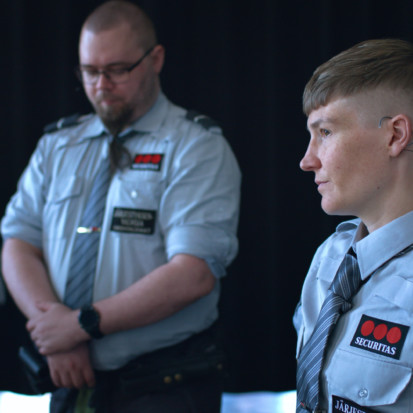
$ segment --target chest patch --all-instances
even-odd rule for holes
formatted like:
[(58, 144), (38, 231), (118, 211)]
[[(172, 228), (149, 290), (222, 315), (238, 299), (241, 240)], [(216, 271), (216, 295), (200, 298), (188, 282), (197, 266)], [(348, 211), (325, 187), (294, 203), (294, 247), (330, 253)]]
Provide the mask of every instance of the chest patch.
[(333, 413), (342, 413), (340, 412), (347, 413), (374, 413), (374, 411), (368, 408), (363, 406), (359, 406), (359, 405), (349, 400), (339, 397), (333, 395), (332, 397), (333, 401)]
[(156, 211), (151, 210), (147, 210), (123, 208), (114, 208), (113, 217), (112, 215), (111, 231), (120, 232), (150, 235), (154, 233), (156, 215)]
[(131, 164), (131, 169), (136, 170), (141, 170), (160, 171), (162, 166), (162, 162), (165, 154), (161, 154), (136, 154), (133, 159), (132, 166)]
[(379, 319), (365, 315), (362, 315), (361, 319), (351, 343), (351, 346), (392, 358), (399, 359), (409, 328), (408, 326), (403, 325)]

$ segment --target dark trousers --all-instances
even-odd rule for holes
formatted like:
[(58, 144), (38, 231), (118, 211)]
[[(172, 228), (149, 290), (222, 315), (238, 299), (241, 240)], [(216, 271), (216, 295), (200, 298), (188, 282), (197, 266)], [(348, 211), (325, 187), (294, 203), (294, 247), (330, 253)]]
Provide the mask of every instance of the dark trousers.
[[(117, 370), (96, 372), (96, 380), (97, 384), (90, 404), (95, 407), (97, 413), (219, 413), (221, 400), (226, 361), (220, 338), (219, 330), (216, 325), (191, 337), (183, 342), (139, 357)], [(50, 413), (73, 413), (77, 392), (69, 389), (60, 389), (52, 394)]]
[[(220, 411), (222, 392), (222, 381), (220, 377), (213, 376), (208, 378), (198, 379), (187, 383), (183, 383), (176, 387), (166, 391), (152, 392), (147, 394), (135, 396), (131, 394), (126, 395), (119, 392), (111, 392), (109, 388), (105, 398), (105, 405), (97, 408), (96, 413), (203, 413), (219, 413)], [(67, 397), (67, 389), (61, 389), (53, 394), (50, 406), (50, 413), (70, 413), (74, 412), (75, 397)]]
[(156, 392), (130, 398), (123, 397), (118, 393), (113, 395), (110, 399), (106, 413), (204, 413), (220, 413), (222, 391), (221, 386), (220, 379), (216, 377), (206, 379), (198, 380), (188, 383), (184, 383), (177, 387), (163, 392)]

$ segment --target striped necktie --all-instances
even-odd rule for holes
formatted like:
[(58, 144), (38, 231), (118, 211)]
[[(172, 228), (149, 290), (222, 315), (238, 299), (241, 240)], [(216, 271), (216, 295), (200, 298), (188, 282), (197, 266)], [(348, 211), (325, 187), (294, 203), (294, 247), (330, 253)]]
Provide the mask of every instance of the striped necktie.
[(328, 338), (332, 331), (340, 316), (351, 308), (351, 299), (361, 286), (361, 277), (356, 257), (351, 249), (345, 256), (329, 289), (327, 295), (320, 311), (319, 316), (312, 334), (310, 338), (302, 350), (298, 360), (297, 375), (297, 412), (308, 411), (317, 412), (319, 400), (320, 374), (327, 342)]
[(82, 307), (83, 305), (92, 303), (94, 282), (100, 237), (107, 195), (112, 173), (116, 169), (123, 169), (129, 167), (131, 162), (131, 157), (128, 151), (123, 145), (125, 141), (135, 136), (137, 132), (131, 129), (121, 136), (116, 136), (112, 138), (110, 146), (110, 156), (102, 159), (100, 166), (87, 201), (77, 232), (72, 253), (64, 298), (64, 303), (68, 306), (74, 309)]
[(76, 234), (66, 286), (64, 301), (66, 305), (74, 309), (80, 308), (83, 305), (92, 303), (93, 292), (93, 288), (101, 229), (107, 194), (111, 177), (109, 158), (104, 158), (101, 163), (86, 204), (81, 221)]

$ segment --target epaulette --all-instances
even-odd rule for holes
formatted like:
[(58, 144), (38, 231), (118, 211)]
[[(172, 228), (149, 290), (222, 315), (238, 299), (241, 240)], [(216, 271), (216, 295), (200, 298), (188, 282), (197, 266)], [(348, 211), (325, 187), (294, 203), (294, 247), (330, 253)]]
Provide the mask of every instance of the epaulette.
[(61, 129), (72, 126), (76, 125), (79, 121), (79, 120), (81, 116), (77, 113), (66, 117), (64, 117), (55, 122), (53, 122), (47, 125), (43, 128), (44, 133), (52, 133)]
[(190, 120), (197, 123), (206, 129), (209, 130), (216, 128), (218, 129), (220, 128), (219, 126), (214, 120), (207, 116), (199, 113), (199, 112), (193, 110), (189, 110), (186, 115), (186, 119)]

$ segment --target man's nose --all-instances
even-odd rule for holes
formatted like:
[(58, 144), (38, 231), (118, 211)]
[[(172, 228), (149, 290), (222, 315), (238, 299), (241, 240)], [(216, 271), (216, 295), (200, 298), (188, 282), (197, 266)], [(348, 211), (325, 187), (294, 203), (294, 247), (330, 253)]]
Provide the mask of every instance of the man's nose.
[(312, 171), (319, 168), (321, 164), (319, 157), (318, 157), (313, 143), (310, 141), (304, 156), (300, 162), (300, 168), (304, 171)]
[(113, 87), (113, 83), (110, 78), (110, 77), (106, 72), (102, 71), (99, 74), (95, 84), (95, 87), (101, 89), (107, 89)]

